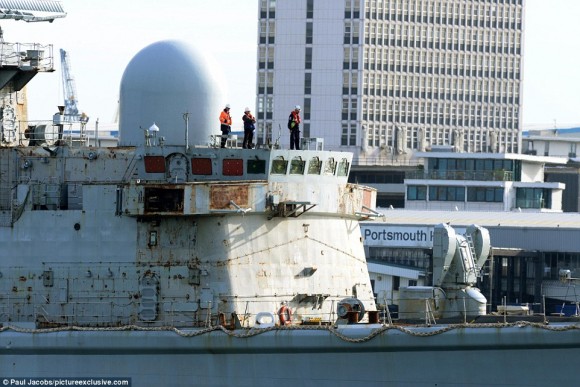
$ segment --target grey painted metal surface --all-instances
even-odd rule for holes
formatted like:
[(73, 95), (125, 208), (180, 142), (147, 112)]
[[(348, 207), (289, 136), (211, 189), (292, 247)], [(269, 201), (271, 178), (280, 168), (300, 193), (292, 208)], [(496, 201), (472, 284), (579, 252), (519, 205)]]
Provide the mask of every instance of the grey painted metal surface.
[[(340, 386), (364, 385), (375, 386), (455, 386), (459, 385), (482, 386), (498, 385), (525, 386), (567, 385), (574, 377), (572, 372), (549, 372), (553, 370), (573, 370), (576, 365), (580, 336), (576, 329), (556, 332), (523, 324), (503, 327), (461, 328), (448, 331), (446, 326), (415, 328), (408, 328), (409, 334), (396, 329), (385, 331), (381, 325), (338, 329), (332, 332), (325, 330), (275, 330), (245, 338), (233, 337), (219, 331), (192, 337), (182, 337), (173, 332), (78, 332), (70, 331), (31, 335), (16, 334), (9, 331), (0, 334), (0, 355), (4, 375), (27, 376), (50, 376), (66, 374), (70, 376), (106, 376), (131, 377), (134, 386), (174, 385), (241, 386), (301, 385)], [(377, 330), (384, 332), (368, 339)]]

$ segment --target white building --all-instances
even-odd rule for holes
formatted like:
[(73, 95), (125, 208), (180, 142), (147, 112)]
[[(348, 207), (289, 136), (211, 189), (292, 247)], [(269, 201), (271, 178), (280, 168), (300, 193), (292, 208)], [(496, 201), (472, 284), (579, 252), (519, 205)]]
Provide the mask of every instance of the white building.
[(398, 165), (411, 158), (413, 151), (436, 145), (453, 145), (458, 151), (473, 152), (486, 151), (516, 153), (520, 151), (524, 0), (475, 1), (470, 0), (260, 0), (259, 16), (257, 91), (258, 143), (274, 142), (279, 136), (283, 147), (289, 144), (287, 124), (288, 115), (295, 105), (301, 105), (303, 121), (302, 136), (322, 138), (327, 149), (355, 152), (354, 167)]
[(406, 193), (405, 208), (411, 210), (488, 211), (562, 212), (562, 194), (566, 184), (559, 182), (545, 182), (544, 173), (545, 164), (565, 166), (569, 159), (562, 157), (542, 157), (517, 154), (440, 152), (417, 153), (416, 156), (424, 158), (425, 162), (424, 170), (407, 174), (405, 181)]
[(522, 149), (525, 154), (576, 158), (578, 155), (577, 150), (580, 150), (580, 125), (576, 126), (578, 127), (531, 130), (524, 132), (522, 139)]
[(553, 166), (547, 165), (545, 169), (546, 181), (555, 182), (563, 182), (566, 186), (562, 201), (562, 208), (564, 212), (580, 212), (580, 124), (570, 125), (566, 128), (562, 128), (544, 129), (548, 126), (545, 125), (541, 128), (525, 131), (522, 140), (522, 145), (523, 153), (533, 155), (564, 157), (570, 158), (566, 166), (559, 165)]

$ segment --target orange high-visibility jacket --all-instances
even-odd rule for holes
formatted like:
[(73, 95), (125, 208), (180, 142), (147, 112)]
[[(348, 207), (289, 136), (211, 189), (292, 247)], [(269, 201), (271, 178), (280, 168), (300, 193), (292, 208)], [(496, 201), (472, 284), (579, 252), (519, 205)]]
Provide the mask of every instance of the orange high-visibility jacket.
[(224, 110), (223, 110), (220, 115), (220, 122), (221, 124), (230, 125), (232, 124), (232, 120), (230, 114)]

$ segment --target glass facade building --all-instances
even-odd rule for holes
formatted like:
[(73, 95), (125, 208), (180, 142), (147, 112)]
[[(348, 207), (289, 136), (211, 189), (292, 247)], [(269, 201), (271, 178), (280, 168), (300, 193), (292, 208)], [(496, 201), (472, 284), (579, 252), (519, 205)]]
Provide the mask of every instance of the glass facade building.
[(389, 165), (392, 160), (410, 157), (414, 150), (424, 150), (432, 146), (451, 145), (459, 152), (496, 152), (519, 153), (521, 145), (521, 114), (524, 0), (260, 0), (259, 15), (257, 82), (257, 137), (263, 144), (280, 138), (283, 146), (287, 141), (286, 119), (293, 106), (301, 104), (303, 120), (302, 137), (322, 137), (326, 148), (355, 152), (355, 165)]

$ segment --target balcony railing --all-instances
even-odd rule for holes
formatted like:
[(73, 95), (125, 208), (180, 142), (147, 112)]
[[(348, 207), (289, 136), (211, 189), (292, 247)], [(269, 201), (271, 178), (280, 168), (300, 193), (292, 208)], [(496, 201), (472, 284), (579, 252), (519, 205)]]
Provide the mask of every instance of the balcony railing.
[(53, 45), (43, 45), (35, 43), (4, 43), (0, 43), (0, 67), (17, 67), (23, 69), (33, 69), (37, 71), (46, 72), (54, 71), (53, 49)]
[(426, 171), (419, 170), (415, 171), (407, 171), (405, 175), (405, 179), (417, 179), (440, 180), (458, 180), (481, 181), (514, 181), (513, 172), (501, 170), (491, 171), (461, 171), (457, 170), (443, 171)]

